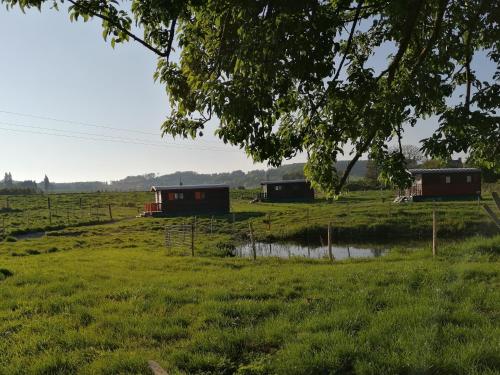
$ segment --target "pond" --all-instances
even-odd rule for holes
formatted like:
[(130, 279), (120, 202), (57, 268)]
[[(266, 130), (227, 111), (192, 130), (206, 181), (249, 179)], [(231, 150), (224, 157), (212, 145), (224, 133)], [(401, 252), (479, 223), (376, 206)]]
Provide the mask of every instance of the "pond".
[(46, 234), (46, 232), (41, 231), (39, 232), (31, 232), (14, 235), (17, 240), (34, 239), (40, 238), (45, 236)]
[[(328, 258), (328, 246), (308, 246), (297, 243), (285, 242), (270, 243), (262, 242), (256, 242), (256, 251), (257, 257), (278, 257), (282, 258), (297, 257), (304, 257), (317, 259)], [(341, 246), (337, 244), (331, 247), (334, 258), (338, 260), (350, 258), (363, 258), (378, 257), (384, 255), (387, 250), (379, 248), (369, 248), (347, 245)], [(237, 257), (252, 257), (252, 246), (250, 242), (237, 246), (235, 252)]]

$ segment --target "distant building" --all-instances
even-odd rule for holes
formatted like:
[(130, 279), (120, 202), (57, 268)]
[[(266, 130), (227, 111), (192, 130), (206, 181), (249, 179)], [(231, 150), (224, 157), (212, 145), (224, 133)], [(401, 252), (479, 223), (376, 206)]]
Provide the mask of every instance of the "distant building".
[(303, 179), (296, 180), (267, 181), (261, 182), (262, 191), (259, 196), (261, 200), (273, 202), (282, 202), (301, 201), (314, 200), (315, 194), (314, 190), (308, 181)]
[(476, 168), (444, 168), (440, 169), (410, 169), (409, 171), (415, 180), (410, 188), (405, 190), (405, 196), (415, 201), (430, 200), (445, 200), (476, 199), (481, 197), (481, 170)]
[(211, 213), (218, 214), (230, 213), (229, 185), (178, 185), (176, 186), (153, 186), (150, 191), (155, 193), (155, 203), (150, 203), (145, 205), (145, 215), (150, 216), (159, 216), (171, 214), (175, 215), (194, 214), (207, 214)]

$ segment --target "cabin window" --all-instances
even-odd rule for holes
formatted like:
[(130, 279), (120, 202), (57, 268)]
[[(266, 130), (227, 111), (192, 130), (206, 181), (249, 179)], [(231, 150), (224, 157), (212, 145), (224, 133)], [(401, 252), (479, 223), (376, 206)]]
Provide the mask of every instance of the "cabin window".
[(184, 199), (184, 197), (183, 193), (168, 193), (168, 200), (180, 200)]
[(450, 176), (446, 176), (445, 178), (445, 182), (446, 184), (450, 184), (451, 182), (451, 177)]
[(205, 192), (195, 192), (195, 200), (201, 200), (205, 199)]
[(468, 175), (467, 176), (467, 183), (471, 183), (472, 181), (472, 176)]
[(282, 190), (282, 186), (280, 185), (276, 185), (275, 187), (275, 191), (281, 191)]

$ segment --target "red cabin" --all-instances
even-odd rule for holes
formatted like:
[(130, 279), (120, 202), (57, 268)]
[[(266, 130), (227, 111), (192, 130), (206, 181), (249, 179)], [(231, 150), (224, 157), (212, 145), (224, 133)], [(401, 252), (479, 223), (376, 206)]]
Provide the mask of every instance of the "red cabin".
[(476, 168), (446, 168), (442, 169), (410, 169), (409, 171), (412, 175), (414, 179), (413, 185), (405, 191), (405, 196), (415, 201), (430, 200), (449, 200), (472, 199), (477, 199), (481, 197), (481, 170)]
[(191, 214), (209, 214), (207, 213), (221, 214), (230, 213), (229, 185), (181, 185), (179, 186), (153, 186), (150, 191), (155, 193), (155, 203), (150, 203), (145, 205), (145, 214), (149, 216), (160, 216), (170, 214), (176, 215)]

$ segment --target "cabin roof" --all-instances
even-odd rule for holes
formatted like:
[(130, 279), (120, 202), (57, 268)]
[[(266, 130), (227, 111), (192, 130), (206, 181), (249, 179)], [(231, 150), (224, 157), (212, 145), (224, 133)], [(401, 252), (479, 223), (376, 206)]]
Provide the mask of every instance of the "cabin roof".
[(433, 169), (409, 169), (410, 174), (444, 174), (465, 173), (480, 173), (481, 171), (480, 169), (476, 168), (437, 168)]
[(267, 181), (263, 181), (260, 183), (261, 185), (276, 184), (282, 184), (301, 183), (305, 183), (308, 181), (304, 179), (295, 179), (293, 180), (283, 180)]
[(152, 192), (160, 191), (173, 190), (186, 190), (207, 189), (212, 189), (229, 188), (229, 185), (225, 184), (203, 184), (199, 185), (183, 185), (161, 186), (152, 186), (150, 190)]

